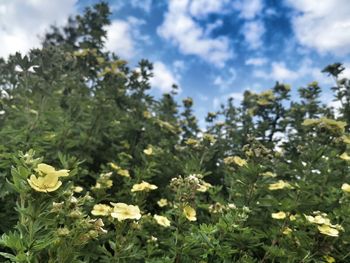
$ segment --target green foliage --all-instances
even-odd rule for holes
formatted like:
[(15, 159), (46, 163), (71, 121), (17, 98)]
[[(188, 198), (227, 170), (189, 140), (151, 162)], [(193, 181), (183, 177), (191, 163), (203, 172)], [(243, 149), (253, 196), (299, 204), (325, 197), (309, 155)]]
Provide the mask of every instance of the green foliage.
[(43, 40), (43, 48), (31, 50), (27, 55), (16, 54), (0, 61), (0, 203), (0, 262), (153, 262), (336, 262), (349, 262), (350, 224), (349, 128), (350, 118), (350, 80), (338, 78), (344, 67), (338, 62), (323, 69), (335, 79), (334, 100), (340, 103), (340, 108), (336, 110), (320, 103), (321, 87), (315, 81), (299, 89), (300, 101), (290, 101), (290, 85), (277, 82), (274, 87), (259, 94), (246, 91), (241, 106), (234, 105), (232, 98), (216, 112), (208, 113), (206, 131), (201, 131), (193, 112), (193, 99), (183, 99), (183, 108), (176, 103), (177, 87), (157, 100), (149, 95), (153, 66), (148, 60), (142, 60), (135, 69), (130, 69), (127, 63), (114, 54), (104, 51), (105, 32), (104, 27), (109, 24), (109, 10), (107, 4), (101, 3), (85, 10), (84, 15), (69, 19), (68, 24), (62, 28), (53, 27)]

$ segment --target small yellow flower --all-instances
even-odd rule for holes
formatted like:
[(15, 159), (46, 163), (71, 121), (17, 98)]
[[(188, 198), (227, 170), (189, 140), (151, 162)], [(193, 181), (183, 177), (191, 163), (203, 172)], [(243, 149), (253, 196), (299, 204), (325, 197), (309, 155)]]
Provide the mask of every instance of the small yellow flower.
[(348, 183), (344, 183), (341, 188), (344, 192), (350, 193), (350, 185)]
[(198, 185), (197, 191), (201, 192), (205, 192), (210, 188), (213, 186), (209, 183), (203, 181), (203, 182)]
[(118, 175), (125, 177), (130, 177), (130, 174), (128, 170), (124, 169), (119, 169), (117, 173), (118, 173)]
[(168, 200), (163, 198), (158, 201), (157, 202), (158, 206), (163, 207), (168, 205)]
[(339, 156), (341, 159), (348, 161), (350, 160), (350, 156), (345, 152)]
[(83, 187), (79, 186), (75, 186), (77, 187), (74, 187), (73, 191), (77, 193), (81, 193), (83, 191)]
[(148, 155), (152, 155), (153, 151), (152, 147), (150, 145), (148, 148), (143, 150), (144, 154)]
[(120, 169), (121, 169), (118, 165), (112, 162), (108, 163), (111, 168), (117, 171)]
[(269, 171), (262, 173), (259, 174), (262, 176), (268, 178), (273, 178), (277, 176), (276, 174)]
[(332, 263), (336, 262), (334, 258), (331, 256), (327, 255), (323, 257), (326, 261), (328, 263)]
[(276, 183), (273, 183), (269, 185), (268, 189), (271, 190), (277, 190), (285, 188), (291, 188), (291, 185), (289, 183), (282, 180), (280, 180)]
[(199, 144), (198, 140), (191, 138), (190, 138), (186, 140), (185, 143), (185, 144), (189, 145), (196, 146)]
[(341, 138), (344, 143), (346, 144), (350, 144), (350, 136), (348, 135), (343, 135)]
[(104, 204), (96, 204), (95, 206), (94, 204), (93, 210), (91, 212), (92, 215), (97, 216), (107, 216), (111, 213), (112, 209), (113, 208), (109, 206)]
[(242, 167), (242, 166), (246, 166), (247, 165), (247, 161), (238, 156), (229, 156), (224, 159), (224, 163), (229, 165), (231, 164), (235, 164)]
[(57, 170), (53, 167), (44, 163), (40, 163), (35, 170), (40, 176), (46, 175), (52, 173), (56, 174), (59, 177), (65, 177), (69, 175), (69, 170), (65, 169), (59, 170)]
[(154, 218), (158, 224), (165, 227), (169, 227), (171, 223), (169, 219), (168, 221), (168, 218), (164, 216), (156, 215), (154, 215)]
[(288, 235), (294, 231), (290, 228), (288, 227), (285, 227), (282, 232), (284, 235)]
[(187, 207), (186, 205), (183, 209), (183, 212), (186, 218), (190, 221), (195, 221), (197, 220), (196, 216), (196, 212), (195, 209), (194, 209), (191, 207), (187, 205)]
[(131, 192), (143, 191), (147, 191), (154, 190), (158, 188), (157, 186), (144, 181), (142, 181), (142, 182), (138, 184), (134, 184), (131, 190)]
[(284, 219), (286, 218), (286, 213), (282, 211), (279, 212), (270, 214), (272, 215), (270, 216), (274, 219), (279, 219), (277, 220)]
[(297, 217), (296, 215), (290, 215), (289, 219), (291, 220), (289, 221), (294, 221), (298, 218)]
[(124, 203), (110, 203), (114, 206), (111, 215), (113, 218), (117, 218), (119, 222), (127, 219), (133, 219), (138, 220), (141, 218), (141, 214), (140, 210), (138, 206), (130, 205), (128, 205)]
[(58, 189), (62, 184), (62, 182), (58, 180), (58, 178), (57, 174), (53, 173), (50, 173), (43, 176), (36, 177), (35, 175), (31, 175), (29, 180), (28, 178), (27, 180), (28, 182), (31, 187), (35, 190), (39, 192), (52, 192)]
[(339, 236), (339, 231), (337, 229), (333, 228), (328, 225), (320, 225), (319, 224), (318, 229), (320, 232), (320, 233), (328, 236), (337, 237)]
[(144, 118), (148, 119), (152, 117), (151, 113), (147, 111), (144, 111), (143, 114)]

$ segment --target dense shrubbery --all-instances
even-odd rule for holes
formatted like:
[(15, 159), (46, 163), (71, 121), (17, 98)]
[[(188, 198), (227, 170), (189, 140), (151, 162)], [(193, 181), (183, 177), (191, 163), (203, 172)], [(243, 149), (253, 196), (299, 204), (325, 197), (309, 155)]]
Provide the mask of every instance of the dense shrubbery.
[(349, 126), (350, 120), (350, 89), (349, 80), (337, 77), (343, 69), (341, 64), (333, 64), (324, 70), (336, 79), (335, 98), (341, 105), (336, 119), (334, 109), (320, 104), (321, 87), (315, 82), (299, 89), (300, 102), (290, 102), (290, 86), (279, 83), (259, 95), (246, 91), (241, 106), (236, 108), (231, 99), (217, 112), (207, 114), (207, 132), (201, 132), (192, 111), (193, 101), (189, 98), (184, 100), (181, 108), (174, 99), (176, 88), (158, 100), (147, 94), (153, 65), (144, 59), (134, 71), (113, 54), (103, 51), (104, 27), (108, 22), (108, 6), (99, 4), (69, 22), (64, 29), (55, 28), (45, 36), (43, 48), (32, 50), (26, 57), (19, 54), (0, 61), (1, 110), (0, 151), (0, 234), (0, 262), (285, 262), (349, 262), (350, 224)]

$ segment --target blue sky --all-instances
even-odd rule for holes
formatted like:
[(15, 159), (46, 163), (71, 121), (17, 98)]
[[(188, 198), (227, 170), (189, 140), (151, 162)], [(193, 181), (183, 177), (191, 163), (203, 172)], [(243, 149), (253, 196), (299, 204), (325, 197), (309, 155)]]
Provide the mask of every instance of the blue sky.
[[(108, 36), (106, 48), (117, 53), (120, 57), (126, 59), (134, 67), (141, 58), (146, 58), (154, 62), (155, 76), (152, 82), (152, 94), (158, 96), (163, 92), (168, 92), (173, 82), (179, 85), (181, 90), (178, 96), (178, 100), (189, 96), (194, 98), (196, 113), (200, 119), (209, 111), (215, 110), (231, 96), (239, 103), (244, 90), (248, 89), (257, 93), (270, 88), (278, 81), (290, 84), (294, 95), (299, 87), (315, 80), (319, 81), (324, 91), (322, 99), (325, 103), (331, 103), (332, 97), (330, 89), (333, 83), (331, 78), (319, 72), (323, 67), (334, 62), (342, 62), (350, 67), (350, 2), (346, 0), (177, 0), (170, 1), (154, 0), (109, 0), (112, 11), (112, 24), (107, 28)], [(31, 47), (38, 46), (40, 42), (37, 36), (43, 33), (51, 23), (63, 24), (68, 15), (83, 11), (84, 7), (99, 2), (95, 0), (0, 0), (0, 43), (4, 44), (0, 52), (0, 56), (5, 56), (18, 50), (25, 52)]]

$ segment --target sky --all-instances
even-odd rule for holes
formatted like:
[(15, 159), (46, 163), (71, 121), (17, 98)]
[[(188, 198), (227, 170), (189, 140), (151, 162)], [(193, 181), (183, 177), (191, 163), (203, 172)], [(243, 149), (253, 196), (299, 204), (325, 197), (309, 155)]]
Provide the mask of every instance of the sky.
[[(350, 2), (345, 0), (170, 0), (108, 0), (112, 12), (111, 23), (107, 28), (106, 49), (114, 52), (120, 57), (128, 61), (132, 67), (136, 67), (139, 60), (145, 58), (154, 63), (154, 77), (151, 81), (152, 87), (151, 94), (158, 97), (165, 92), (169, 92), (173, 83), (177, 84), (180, 89), (176, 99), (180, 101), (188, 96), (193, 98), (195, 113), (202, 120), (208, 111), (215, 111), (231, 96), (238, 105), (242, 98), (244, 90), (259, 92), (273, 87), (276, 81), (291, 85), (293, 98), (297, 98), (297, 89), (315, 80), (319, 82), (323, 90), (322, 101), (332, 105), (332, 94), (330, 88), (335, 82), (320, 70), (333, 62), (341, 62), (350, 69)], [(40, 46), (40, 37), (52, 24), (63, 25), (69, 16), (83, 12), (84, 8), (98, 2), (97, 0), (0, 0), (0, 57), (5, 57), (17, 51), (26, 52), (31, 48)], [(345, 70), (344, 76), (350, 77), (350, 70)]]

